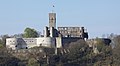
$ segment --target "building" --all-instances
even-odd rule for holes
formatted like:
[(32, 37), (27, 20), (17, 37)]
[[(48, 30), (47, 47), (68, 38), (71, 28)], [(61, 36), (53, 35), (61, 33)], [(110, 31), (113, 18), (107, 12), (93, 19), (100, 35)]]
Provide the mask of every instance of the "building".
[(56, 13), (49, 13), (49, 27), (46, 26), (44, 29), (44, 37), (32, 38), (7, 38), (6, 41), (6, 47), (9, 48), (14, 49), (12, 50), (21, 49), (26, 49), (31, 48), (37, 46), (42, 46), (46, 47), (59, 48), (63, 47), (65, 43), (68, 43), (76, 41), (80, 39), (88, 38), (88, 34), (89, 33), (85, 32), (84, 27), (58, 27), (58, 29), (56, 29)]
[(38, 38), (7, 38), (6, 41), (6, 47), (8, 48), (12, 48), (13, 50), (18, 49), (26, 49), (38, 46), (52, 47), (55, 47), (55, 39), (51, 37), (42, 37)]
[(49, 13), (49, 27), (52, 27), (56, 29), (56, 13)]
[(86, 31), (85, 33), (84, 27), (58, 27), (58, 30), (62, 36), (63, 37), (77, 37), (88, 38), (88, 35)]

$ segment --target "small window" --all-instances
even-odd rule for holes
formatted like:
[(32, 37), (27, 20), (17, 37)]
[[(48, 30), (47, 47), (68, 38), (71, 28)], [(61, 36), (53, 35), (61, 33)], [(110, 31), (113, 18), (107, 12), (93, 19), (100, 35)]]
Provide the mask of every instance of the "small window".
[(14, 46), (17, 47), (17, 46), (18, 45)]
[(64, 29), (67, 30), (67, 28)]
[(28, 49), (28, 47), (25, 48)]

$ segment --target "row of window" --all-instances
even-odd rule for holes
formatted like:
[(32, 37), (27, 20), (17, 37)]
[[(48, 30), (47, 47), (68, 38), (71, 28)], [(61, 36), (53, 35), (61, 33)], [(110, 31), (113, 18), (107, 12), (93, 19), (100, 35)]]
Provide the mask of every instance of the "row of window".
[(80, 30), (80, 27), (58, 27), (58, 30)]
[[(34, 41), (16, 41), (19, 42), (36, 42)], [(7, 41), (10, 42), (17, 42), (15, 41)]]
[(76, 34), (80, 34), (82, 32), (80, 31), (81, 32), (77, 31), (60, 31), (60, 33), (65, 34), (63, 33), (68, 34), (74, 34), (72, 33)]

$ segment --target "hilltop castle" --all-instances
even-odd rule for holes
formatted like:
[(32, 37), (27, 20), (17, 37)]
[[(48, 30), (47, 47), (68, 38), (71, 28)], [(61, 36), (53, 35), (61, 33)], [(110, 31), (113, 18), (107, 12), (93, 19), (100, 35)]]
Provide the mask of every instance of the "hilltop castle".
[(6, 41), (6, 47), (9, 48), (14, 49), (12, 50), (21, 49), (27, 49), (37, 46), (51, 47), (54, 48), (61, 48), (65, 45), (64, 44), (76, 41), (80, 39), (88, 39), (88, 34), (84, 29), (84, 27), (60, 27), (56, 28), (56, 13), (49, 13), (49, 27), (46, 26), (44, 29), (44, 37), (32, 38), (7, 38)]

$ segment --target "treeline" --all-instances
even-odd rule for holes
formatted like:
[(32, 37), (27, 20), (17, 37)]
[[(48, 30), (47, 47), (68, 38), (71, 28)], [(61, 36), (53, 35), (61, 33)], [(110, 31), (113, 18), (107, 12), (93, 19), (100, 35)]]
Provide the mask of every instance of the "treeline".
[[(80, 40), (76, 42), (70, 43), (69, 46), (61, 48), (62, 49), (57, 49), (57, 54), (54, 53), (56, 53), (55, 48), (36, 47), (29, 49), (31, 50), (26, 50), (30, 52), (25, 52), (23, 48), (23, 51), (22, 49), (17, 51), (18, 52), (14, 51), (10, 51), (9, 49), (9, 51), (4, 47), (5, 48), (0, 48), (0, 66), (119, 66), (120, 62), (120, 35), (116, 36), (112, 39), (112, 41), (113, 39), (112, 44), (114, 44), (114, 47), (111, 47), (111, 45), (105, 45), (102, 41), (98, 40), (97, 46), (99, 53), (97, 53), (97, 54), (93, 52), (93, 48), (90, 48), (87, 43), (83, 40)], [(19, 52), (22, 51), (24, 52)]]

